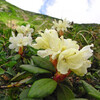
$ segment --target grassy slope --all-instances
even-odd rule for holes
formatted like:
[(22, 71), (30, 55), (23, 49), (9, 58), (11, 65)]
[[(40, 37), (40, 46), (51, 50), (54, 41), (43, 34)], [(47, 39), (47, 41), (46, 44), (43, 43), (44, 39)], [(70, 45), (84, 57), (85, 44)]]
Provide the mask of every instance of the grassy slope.
[[(20, 9), (17, 7), (10, 4), (3, 0), (0, 0), (0, 36), (3, 41), (3, 37), (6, 36), (4, 37), (9, 37), (12, 29), (13, 31), (17, 26), (18, 25), (26, 24), (28, 23), (35, 27), (35, 32), (37, 32), (39, 30), (44, 30), (46, 28), (50, 28), (52, 25), (52, 21), (56, 18), (54, 18), (47, 16), (31, 12), (25, 11), (21, 9)], [(71, 38), (78, 41), (78, 43), (82, 46), (93, 43), (96, 46), (92, 49), (94, 49), (94, 55), (92, 59), (93, 59), (93, 63), (91, 68), (88, 70), (92, 73), (87, 73), (89, 74), (89, 78), (93, 80), (89, 82), (91, 83), (91, 84), (95, 86), (96, 86), (100, 85), (98, 78), (99, 80), (100, 76), (100, 25), (96, 24), (74, 24), (73, 27), (73, 29), (70, 29), (66, 35), (65, 33), (65, 37), (70, 38)], [(98, 88), (96, 89), (100, 89), (100, 87)], [(94, 78), (95, 76), (95, 80)], [(10, 34), (7, 34), (8, 33)], [(99, 75), (99, 78), (98, 77)]]
[(31, 12), (25, 11), (21, 9), (19, 9), (19, 8), (8, 3), (3, 0), (0, 0), (0, 20), (4, 22), (6, 25), (11, 27), (14, 28), (17, 26), (15, 25), (20, 25), (24, 23), (29, 23), (33, 25), (34, 25), (35, 28), (37, 28), (42, 24), (45, 24), (43, 25), (42, 25), (41, 29), (43, 29), (45, 26), (50, 27), (51, 25), (51, 21), (52, 23), (53, 18), (48, 16), (43, 15)]

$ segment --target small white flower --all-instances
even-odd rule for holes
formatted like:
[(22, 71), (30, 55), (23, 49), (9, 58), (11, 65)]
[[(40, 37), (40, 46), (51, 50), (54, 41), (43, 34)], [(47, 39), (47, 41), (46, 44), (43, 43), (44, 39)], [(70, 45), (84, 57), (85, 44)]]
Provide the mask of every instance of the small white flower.
[(66, 74), (70, 68), (70, 70), (71, 70), (78, 75), (82, 76), (87, 73), (87, 67), (88, 69), (91, 65), (91, 61), (88, 60), (88, 58), (90, 58), (93, 54), (93, 50), (92, 50), (89, 48), (94, 46), (92, 45), (94, 44), (83, 47), (81, 50), (78, 50), (74, 48), (66, 49), (65, 51), (61, 52), (58, 59), (57, 70), (62, 74)]
[(11, 42), (11, 44), (9, 46), (10, 49), (16, 49), (14, 50), (18, 52), (20, 47), (27, 46), (27, 45), (31, 45), (32, 41), (32, 38), (30, 34), (27, 38), (27, 36), (23, 36), (23, 34), (18, 34), (16, 37), (15, 35), (12, 31), (12, 37), (9, 38), (9, 42)]
[(25, 35), (23, 36), (26, 36), (30, 34), (35, 30), (29, 27), (31, 26), (28, 24), (25, 26), (21, 25), (23, 26), (18, 26), (16, 29), (18, 33), (21, 33)]
[(68, 22), (65, 18), (62, 22), (62, 20), (59, 20), (58, 23), (55, 19), (55, 21), (53, 21), (54, 26), (53, 24), (52, 28), (57, 30), (59, 33), (60, 29), (62, 31), (67, 31), (67, 28), (70, 28), (71, 26), (69, 22), (69, 20)]

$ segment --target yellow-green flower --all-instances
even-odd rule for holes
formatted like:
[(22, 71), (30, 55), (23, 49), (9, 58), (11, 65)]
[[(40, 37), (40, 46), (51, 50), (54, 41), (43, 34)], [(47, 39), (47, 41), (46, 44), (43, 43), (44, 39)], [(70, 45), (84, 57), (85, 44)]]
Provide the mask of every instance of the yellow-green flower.
[(44, 33), (40, 33), (41, 37), (37, 37), (36, 40), (36, 44), (33, 44), (32, 46), (37, 49), (42, 49), (44, 50), (39, 50), (38, 53), (38, 55), (42, 57), (47, 57), (45, 56), (51, 55), (52, 60), (53, 59), (57, 59), (60, 53), (65, 50), (68, 49), (72, 48), (79, 49), (79, 46), (76, 41), (72, 41), (71, 39), (64, 39), (62, 35), (59, 39), (57, 32), (54, 30), (48, 30), (46, 29)]
[(89, 45), (84, 47), (80, 50), (73, 48), (67, 49), (60, 53), (58, 60), (57, 69), (61, 74), (67, 74), (68, 70), (70, 69), (71, 70), (78, 75), (82, 76), (87, 73), (87, 67), (88, 69), (91, 65), (91, 61), (87, 60), (93, 55), (93, 49), (92, 51), (90, 47), (93, 47), (93, 43), (92, 45)]
[(79, 46), (76, 41), (72, 41), (71, 39), (63, 39), (63, 37), (55, 39), (51, 40), (53, 41), (49, 40), (49, 48), (48, 48), (44, 50), (40, 50), (38, 51), (38, 55), (42, 57), (47, 57), (45, 56), (51, 55), (52, 60), (53, 59), (57, 59), (60, 53), (67, 49), (74, 48), (78, 50), (79, 48)]
[(51, 30), (45, 29), (44, 33), (40, 33), (42, 32), (38, 33), (42, 36), (41, 37), (37, 37), (36, 39), (36, 43), (32, 45), (34, 48), (39, 49), (46, 49), (50, 48), (50, 42), (49, 41), (53, 42), (54, 39), (58, 38), (58, 35), (56, 31), (55, 30)]

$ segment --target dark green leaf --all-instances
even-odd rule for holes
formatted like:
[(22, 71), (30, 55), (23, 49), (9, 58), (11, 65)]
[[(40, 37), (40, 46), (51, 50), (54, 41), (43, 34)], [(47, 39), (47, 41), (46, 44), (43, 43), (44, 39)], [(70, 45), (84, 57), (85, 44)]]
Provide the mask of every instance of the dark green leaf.
[(33, 99), (28, 97), (28, 93), (30, 89), (31, 88), (26, 88), (28, 89), (24, 89), (19, 96), (20, 98), (20, 100), (43, 100), (41, 99)]
[(39, 68), (34, 66), (35, 65), (21, 65), (20, 67), (25, 70), (31, 73), (37, 74), (39, 73), (43, 74), (41, 73), (50, 73), (50, 72), (44, 69)]
[(100, 85), (97, 85), (94, 87), (100, 89)]
[(25, 98), (21, 100), (44, 100), (42, 99), (35, 99), (29, 98)]
[(40, 67), (48, 70), (51, 71), (55, 72), (56, 71), (54, 67), (50, 61), (44, 58), (43, 58), (36, 56), (32, 56), (32, 58), (35, 64)]
[(87, 100), (89, 99), (80, 98), (77, 98), (73, 99), (70, 100)]
[(12, 100), (10, 96), (4, 95), (0, 95), (0, 100)]
[(100, 92), (90, 85), (83, 80), (81, 81), (82, 83), (84, 88), (88, 94), (98, 99), (100, 99)]
[(22, 73), (18, 72), (17, 75), (16, 75), (10, 80), (13, 81), (18, 81), (27, 77), (31, 74), (26, 72), (20, 72)]
[(29, 49), (28, 53), (36, 55), (37, 53), (37, 49), (35, 49), (30, 46), (28, 46), (28, 51)]
[(17, 60), (21, 57), (18, 53), (17, 55), (13, 56), (12, 60)]
[(20, 100), (24, 100), (22, 99), (29, 97), (27, 95), (29, 91), (30, 88), (26, 88), (28, 89), (24, 89), (19, 96), (20, 98)]
[(32, 77), (28, 77), (24, 79), (20, 81), (19, 81), (17, 86), (22, 85), (24, 83), (28, 82), (31, 78)]
[(7, 63), (6, 66), (11, 67), (12, 67), (18, 62), (14, 61), (11, 61)]
[(71, 89), (66, 86), (67, 85), (60, 84), (58, 88), (57, 89), (57, 100), (72, 100), (74, 98), (74, 94)]
[(9, 66), (6, 72), (7, 73), (14, 76), (16, 75), (15, 71), (10, 67)]
[(34, 82), (30, 90), (28, 95), (29, 97), (38, 98), (42, 98), (47, 96), (53, 93), (53, 92), (56, 88), (57, 84), (57, 82), (51, 79), (47, 78), (43, 79), (41, 79)]
[(0, 69), (0, 74), (4, 74), (5, 71), (1, 68)]
[(4, 40), (0, 40), (0, 43), (3, 44), (6, 42)]
[(33, 83), (36, 79), (35, 77), (34, 79), (34, 75), (30, 80), (25, 83), (28, 84)]

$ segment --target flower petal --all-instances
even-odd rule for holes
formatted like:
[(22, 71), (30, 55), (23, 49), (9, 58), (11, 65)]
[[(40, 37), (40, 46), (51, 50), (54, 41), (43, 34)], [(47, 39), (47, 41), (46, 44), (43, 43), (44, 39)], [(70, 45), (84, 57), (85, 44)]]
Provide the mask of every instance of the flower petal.
[[(65, 51), (61, 52), (58, 59), (57, 70), (63, 74), (68, 72), (65, 72), (69, 70), (67, 69), (76, 69), (80, 68), (83, 64), (84, 62), (84, 58), (82, 57), (82, 53), (77, 50), (77, 49), (72, 48), (70, 49), (67, 50), (67, 48)], [(61, 71), (65, 70), (64, 71), (64, 72)]]
[(57, 71), (58, 71), (62, 74), (67, 74), (69, 69), (69, 67), (67, 66), (65, 61), (63, 60), (62, 60), (58, 62), (57, 67)]
[(47, 49), (48, 50), (39, 50), (37, 53), (39, 56), (43, 58), (47, 56), (52, 54), (53, 52), (51, 50)]
[(88, 59), (86, 62), (85, 60), (83, 64), (80, 68), (76, 69), (71, 69), (73, 72), (80, 76), (84, 76), (87, 72), (87, 68), (91, 67), (91, 63)]
[(64, 39), (65, 47), (66, 45), (67, 49), (73, 48), (78, 49), (79, 49), (79, 44), (78, 46), (77, 41), (73, 41), (70, 39)]
[(89, 47), (94, 47), (94, 45), (92, 44), (90, 45), (88, 45), (84, 47), (80, 50), (83, 54), (84, 52), (84, 58), (86, 59), (90, 58), (93, 54), (93, 50)]

